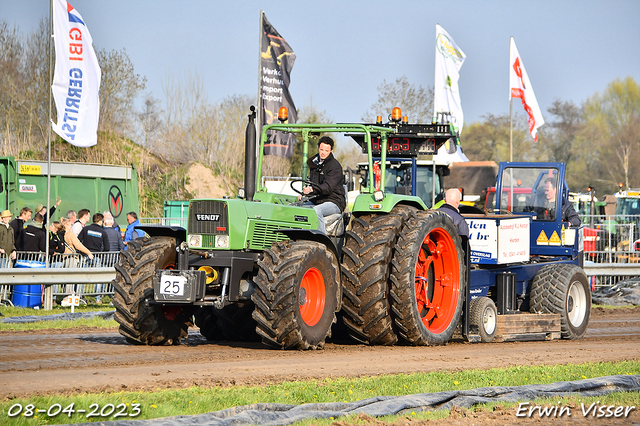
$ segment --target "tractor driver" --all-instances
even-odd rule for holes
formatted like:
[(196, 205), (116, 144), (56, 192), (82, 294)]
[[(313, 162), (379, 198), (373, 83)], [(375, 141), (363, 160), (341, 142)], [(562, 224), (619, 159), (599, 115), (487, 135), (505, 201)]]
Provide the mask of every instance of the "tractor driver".
[[(537, 214), (537, 219), (546, 220), (555, 220), (555, 211), (557, 191), (556, 178), (547, 178), (544, 182), (543, 189), (544, 197), (541, 197), (536, 206), (535, 211)], [(569, 222), (571, 227), (579, 227), (581, 223), (578, 213), (574, 210), (573, 205), (563, 196), (562, 203), (562, 222)]]
[(334, 146), (334, 140), (328, 136), (324, 136), (319, 139), (318, 146), (318, 154), (310, 158), (307, 162), (309, 169), (309, 180), (315, 184), (314, 186), (304, 186), (303, 193), (310, 196), (315, 196), (303, 205), (314, 208), (319, 220), (319, 231), (326, 233), (325, 217), (334, 214), (340, 214), (346, 207), (345, 191), (343, 185), (343, 171), (341, 165), (333, 155), (332, 150)]

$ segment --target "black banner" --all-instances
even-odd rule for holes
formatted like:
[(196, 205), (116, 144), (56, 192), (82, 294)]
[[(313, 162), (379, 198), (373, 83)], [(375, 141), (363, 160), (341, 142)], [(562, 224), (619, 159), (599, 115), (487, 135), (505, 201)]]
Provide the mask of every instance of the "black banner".
[[(288, 123), (296, 123), (297, 117), (295, 106), (289, 91), (290, 76), (296, 57), (292, 49), (269, 22), (263, 12), (262, 21), (260, 72), (260, 109), (262, 126), (278, 122), (278, 111), (281, 106), (287, 107), (289, 112)], [(296, 139), (293, 134), (269, 131), (267, 135), (267, 139), (264, 149), (264, 154), (285, 157), (291, 157), (293, 152), (293, 146)]]

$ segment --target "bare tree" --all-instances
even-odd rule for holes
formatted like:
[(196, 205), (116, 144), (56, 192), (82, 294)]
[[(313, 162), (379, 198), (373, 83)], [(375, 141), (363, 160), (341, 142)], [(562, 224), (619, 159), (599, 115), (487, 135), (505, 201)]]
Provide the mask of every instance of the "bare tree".
[(621, 182), (627, 187), (640, 185), (640, 170), (634, 166), (640, 163), (640, 86), (630, 76), (622, 80), (617, 79), (612, 82), (603, 93), (592, 96), (585, 104), (585, 119), (586, 125), (585, 134), (590, 140), (591, 152), (597, 155), (599, 167), (597, 171), (599, 178), (609, 185), (614, 186), (617, 182)]
[(120, 51), (114, 50), (110, 51), (100, 50), (96, 52), (102, 72), (102, 78), (100, 90), (100, 117), (99, 128), (104, 131), (112, 132), (123, 136), (132, 134), (134, 129), (134, 119), (135, 115), (134, 106), (135, 99), (144, 90), (146, 83), (146, 77), (136, 74), (132, 63), (124, 48)]
[(410, 122), (427, 123), (431, 122), (433, 106), (433, 88), (429, 87), (425, 89), (421, 86), (416, 86), (408, 81), (407, 76), (402, 76), (392, 83), (388, 83), (384, 79), (382, 84), (378, 86), (378, 100), (362, 117), (362, 121), (373, 122), (377, 115), (381, 115), (384, 122), (394, 107), (400, 107), (404, 115), (409, 117)]
[(140, 125), (141, 141), (142, 144), (149, 149), (153, 150), (156, 141), (162, 130), (163, 122), (161, 117), (162, 111), (159, 106), (160, 101), (149, 94), (146, 95), (143, 110), (137, 114), (137, 117)]

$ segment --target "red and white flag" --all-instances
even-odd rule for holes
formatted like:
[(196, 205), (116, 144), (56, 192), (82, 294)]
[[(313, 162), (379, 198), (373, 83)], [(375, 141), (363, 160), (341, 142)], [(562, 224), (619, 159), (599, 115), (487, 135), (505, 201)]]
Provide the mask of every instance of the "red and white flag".
[(511, 36), (510, 51), (509, 84), (509, 99), (516, 98), (520, 98), (524, 108), (528, 115), (529, 130), (533, 138), (537, 143), (537, 129), (545, 123), (523, 63), (515, 44), (514, 38)]
[(57, 111), (58, 123), (52, 123), (52, 127), (55, 132), (68, 142), (76, 146), (85, 147), (96, 145), (97, 141), (97, 131), (99, 116), (99, 90), (101, 79), (101, 72), (95, 52), (92, 45), (92, 38), (80, 14), (66, 0), (53, 0), (53, 18), (56, 59), (52, 91)]

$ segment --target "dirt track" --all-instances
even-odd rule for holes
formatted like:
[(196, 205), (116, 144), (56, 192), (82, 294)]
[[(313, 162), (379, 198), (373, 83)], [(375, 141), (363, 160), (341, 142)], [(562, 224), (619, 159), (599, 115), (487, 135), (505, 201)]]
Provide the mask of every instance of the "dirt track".
[(631, 360), (640, 358), (640, 308), (604, 312), (594, 308), (586, 337), (580, 341), (567, 341), (474, 344), (454, 342), (444, 347), (369, 347), (361, 345), (328, 344), (322, 351), (281, 351), (266, 349), (261, 344), (209, 343), (195, 330), (191, 332), (186, 344), (174, 347), (151, 347), (130, 345), (115, 331), (28, 333), (6, 332), (0, 334), (0, 397), (5, 398), (32, 394), (118, 390), (141, 390), (198, 385), (207, 386), (241, 384), (262, 384), (298, 379), (405, 373), (531, 365)]

